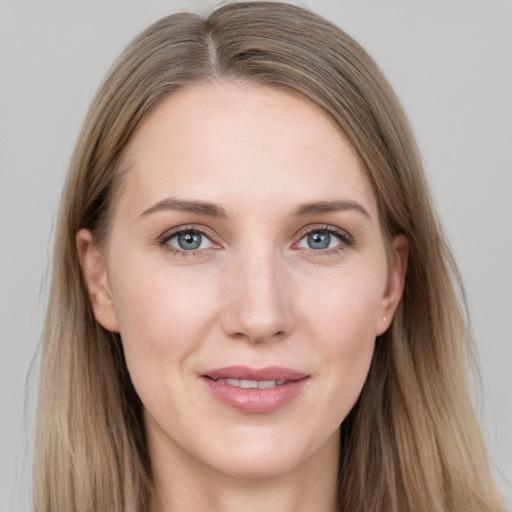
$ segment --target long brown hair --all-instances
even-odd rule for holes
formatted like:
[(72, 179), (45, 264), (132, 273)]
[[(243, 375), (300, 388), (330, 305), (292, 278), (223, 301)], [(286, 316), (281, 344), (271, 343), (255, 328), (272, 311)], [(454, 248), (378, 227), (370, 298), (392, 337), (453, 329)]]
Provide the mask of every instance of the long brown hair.
[(224, 5), (204, 19), (194, 14), (175, 14), (158, 21), (133, 41), (117, 61), (93, 101), (73, 155), (61, 203), (53, 263), (52, 283), (43, 341), (34, 487), (35, 509), (39, 512), (146, 511), (152, 491), (151, 467), (141, 421), (141, 405), (128, 376), (118, 335), (102, 328), (95, 320), (80, 269), (74, 235), (82, 228), (88, 228), (99, 242), (108, 234), (109, 218), (123, 168), (120, 164), (126, 145), (142, 117), (164, 96), (192, 84), (229, 80), (283, 89), (308, 98), (333, 117), (361, 157), (376, 194), (383, 231), (390, 237), (404, 233), (410, 241), (410, 261), (403, 298), (389, 330), (378, 339), (371, 370), (358, 402), (342, 424), (339, 475), (339, 510), (368, 512), (503, 511), (487, 467), (485, 451), (467, 390), (466, 367), (471, 348), (463, 310), (458, 299), (460, 289), (457, 271), (435, 215), (416, 146), (403, 111), (380, 70), (363, 49), (343, 31), (311, 12), (285, 3), (250, 2)]

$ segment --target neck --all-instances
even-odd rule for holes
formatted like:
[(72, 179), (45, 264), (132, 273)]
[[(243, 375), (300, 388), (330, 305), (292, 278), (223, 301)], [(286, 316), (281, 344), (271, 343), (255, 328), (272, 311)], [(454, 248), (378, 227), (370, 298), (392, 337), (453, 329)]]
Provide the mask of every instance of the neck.
[(222, 473), (191, 458), (188, 454), (155, 452), (151, 450), (151, 440), (148, 439), (152, 462), (156, 494), (150, 508), (150, 512), (168, 512), (208, 510), (219, 512), (253, 512), (270, 509), (274, 512), (333, 512), (337, 511), (337, 479), (339, 448), (339, 436), (336, 435), (312, 457), (284, 474), (268, 476), (241, 476)]

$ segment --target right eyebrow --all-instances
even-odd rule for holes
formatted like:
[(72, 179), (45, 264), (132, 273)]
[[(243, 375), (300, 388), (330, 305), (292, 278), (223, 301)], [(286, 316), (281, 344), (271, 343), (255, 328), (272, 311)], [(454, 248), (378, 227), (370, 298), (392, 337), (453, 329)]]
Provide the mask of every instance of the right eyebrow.
[(227, 214), (226, 210), (220, 206), (210, 202), (187, 200), (181, 200), (174, 198), (165, 198), (146, 209), (139, 217), (144, 217), (153, 213), (170, 210), (173, 211), (179, 211), (190, 212), (203, 215), (220, 218), (226, 218)]

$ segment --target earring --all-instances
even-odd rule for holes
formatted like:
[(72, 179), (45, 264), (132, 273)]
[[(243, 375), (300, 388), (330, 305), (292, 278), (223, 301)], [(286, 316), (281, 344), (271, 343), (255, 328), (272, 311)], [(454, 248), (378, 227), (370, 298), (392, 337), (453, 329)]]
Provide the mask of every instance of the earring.
[(386, 317), (383, 316), (382, 319), (385, 323), (387, 321)]

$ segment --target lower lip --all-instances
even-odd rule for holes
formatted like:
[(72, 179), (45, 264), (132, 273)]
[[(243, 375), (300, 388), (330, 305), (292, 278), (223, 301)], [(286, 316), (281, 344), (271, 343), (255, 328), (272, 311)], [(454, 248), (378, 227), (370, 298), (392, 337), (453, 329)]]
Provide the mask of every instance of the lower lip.
[(222, 402), (232, 408), (245, 413), (263, 413), (275, 411), (281, 408), (291, 401), (300, 394), (303, 389), (308, 377), (293, 381), (290, 381), (274, 388), (260, 389), (251, 388), (247, 389), (219, 382), (203, 376), (203, 379), (214, 396)]

